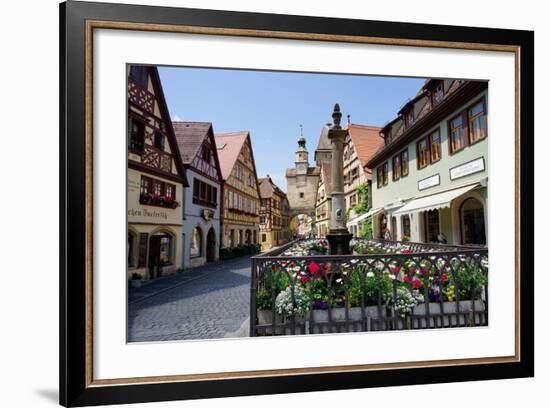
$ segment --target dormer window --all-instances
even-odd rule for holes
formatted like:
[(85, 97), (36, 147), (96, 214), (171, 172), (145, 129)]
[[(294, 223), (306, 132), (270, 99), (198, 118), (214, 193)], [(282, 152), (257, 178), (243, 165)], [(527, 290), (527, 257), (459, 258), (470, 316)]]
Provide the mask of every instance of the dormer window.
[(411, 126), (413, 124), (414, 120), (414, 105), (408, 112), (407, 110), (406, 117), (406, 122), (407, 126)]
[(384, 132), (384, 139), (385, 145), (387, 145), (391, 143), (392, 139), (392, 130), (393, 129), (389, 128)]
[(443, 81), (440, 81), (433, 89), (431, 93), (431, 100), (432, 106), (434, 106), (443, 100), (444, 96), (444, 86)]

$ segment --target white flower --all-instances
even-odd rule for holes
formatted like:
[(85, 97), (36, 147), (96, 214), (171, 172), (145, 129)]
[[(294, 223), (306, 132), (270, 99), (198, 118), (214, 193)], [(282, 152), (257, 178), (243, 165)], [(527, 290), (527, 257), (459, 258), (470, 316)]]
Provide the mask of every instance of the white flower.
[(373, 277), (376, 275), (371, 271), (370, 271), (365, 275), (369, 278)]

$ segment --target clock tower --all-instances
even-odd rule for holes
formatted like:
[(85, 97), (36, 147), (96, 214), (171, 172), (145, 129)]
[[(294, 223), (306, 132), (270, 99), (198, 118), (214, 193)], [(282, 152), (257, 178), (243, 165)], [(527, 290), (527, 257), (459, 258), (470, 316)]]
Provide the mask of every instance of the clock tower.
[(298, 140), (298, 147), (295, 153), (295, 158), (296, 176), (306, 176), (308, 171), (309, 163), (308, 156), (308, 152), (306, 148), (306, 141), (303, 137)]

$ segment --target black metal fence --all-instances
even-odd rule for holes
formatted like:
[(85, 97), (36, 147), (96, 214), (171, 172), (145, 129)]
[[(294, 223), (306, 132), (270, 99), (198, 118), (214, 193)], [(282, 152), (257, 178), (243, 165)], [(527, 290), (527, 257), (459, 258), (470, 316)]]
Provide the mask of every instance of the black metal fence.
[(354, 255), (338, 256), (317, 255), (324, 243), (318, 240), (292, 242), (276, 251), (252, 258), (250, 328), (250, 336), (286, 335), (416, 329), (476, 326), (488, 325), (488, 251), (483, 246), (479, 248), (372, 240), (354, 240)]

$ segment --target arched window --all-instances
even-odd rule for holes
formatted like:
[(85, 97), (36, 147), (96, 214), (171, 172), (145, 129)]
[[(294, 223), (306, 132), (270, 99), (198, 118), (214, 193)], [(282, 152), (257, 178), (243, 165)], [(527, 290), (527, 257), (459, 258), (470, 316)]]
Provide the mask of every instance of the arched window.
[(482, 202), (474, 198), (467, 198), (462, 204), (460, 208), (461, 227), (462, 239), (462, 244), (471, 244), (486, 245), (486, 237), (484, 213)]
[(192, 234), (190, 244), (190, 256), (191, 258), (200, 257), (202, 256), (202, 232), (200, 228), (199, 227), (195, 227), (192, 232)]

